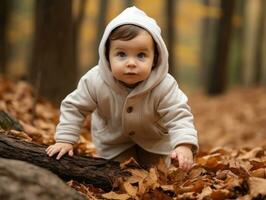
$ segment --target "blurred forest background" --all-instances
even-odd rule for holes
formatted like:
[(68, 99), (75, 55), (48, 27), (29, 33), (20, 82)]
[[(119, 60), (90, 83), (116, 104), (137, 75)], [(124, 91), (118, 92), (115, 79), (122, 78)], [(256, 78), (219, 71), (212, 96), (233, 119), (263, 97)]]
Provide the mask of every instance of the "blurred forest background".
[(53, 1), (45, 0), (0, 0), (0, 72), (12, 79), (22, 79), (30, 81), (39, 93), (54, 102), (59, 103), (65, 95), (74, 89), (80, 77), (89, 69), (97, 64), (98, 58), (98, 45), (106, 25), (109, 21), (127, 7), (134, 5), (144, 10), (147, 14), (156, 19), (162, 30), (162, 34), (168, 47), (170, 55), (170, 73), (174, 75), (181, 86), (187, 90), (203, 90), (209, 94), (218, 94), (233, 86), (239, 85), (243, 86), (266, 85), (266, 56), (266, 1), (262, 0), (147, 0), (60, 0)]
[[(6, 134), (47, 146), (54, 143), (54, 134), (59, 118), (59, 104), (65, 96), (73, 90), (81, 76), (98, 63), (98, 46), (106, 24), (128, 6), (135, 5), (155, 19), (161, 28), (163, 36), (169, 51), (170, 72), (177, 80), (181, 88), (188, 96), (199, 138), (200, 151), (195, 160), (196, 165), (188, 176), (174, 168), (156, 178), (153, 173), (146, 171), (137, 173), (144, 173), (144, 177), (132, 185), (126, 181), (120, 184), (118, 194), (105, 194), (105, 199), (248, 199), (266, 199), (266, 193), (266, 55), (266, 5), (266, 0), (70, 0), (0, 0), (0, 139)], [(75, 147), (75, 154), (91, 156), (95, 155), (95, 148), (90, 137), (90, 117), (88, 116), (83, 124), (79, 141)], [(0, 183), (0, 195), (6, 200), (5, 192), (18, 198), (18, 195), (32, 194), (32, 187), (27, 187), (28, 181), (22, 180), (21, 189), (14, 190), (19, 184), (2, 184), (3, 191)], [(96, 199), (104, 192), (88, 185), (83, 185), (75, 181), (69, 181), (68, 185), (87, 195), (88, 199)], [(10, 176), (12, 180), (17, 181), (12, 174), (0, 167), (0, 179)], [(12, 169), (19, 174), (26, 171), (7, 166), (7, 169)], [(1, 153), (0, 157), (5, 157), (8, 153)], [(55, 191), (60, 195), (69, 193)], [(15, 158), (24, 159), (20, 154)], [(45, 186), (45, 192), (41, 193), (49, 195)], [(122, 198), (119, 194), (127, 196)], [(36, 193), (40, 194), (39, 188)]]

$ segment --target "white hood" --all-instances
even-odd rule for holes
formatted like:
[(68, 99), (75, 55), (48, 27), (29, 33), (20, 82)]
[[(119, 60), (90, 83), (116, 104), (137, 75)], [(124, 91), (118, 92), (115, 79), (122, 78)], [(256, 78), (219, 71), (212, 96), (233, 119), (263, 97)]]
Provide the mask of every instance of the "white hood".
[(159, 53), (157, 65), (152, 71), (148, 79), (144, 81), (135, 88), (130, 95), (131, 96), (142, 93), (151, 89), (160, 83), (164, 78), (168, 72), (168, 52), (165, 44), (162, 38), (160, 28), (157, 24), (155, 20), (146, 15), (143, 11), (134, 6), (126, 9), (111, 21), (107, 26), (103, 35), (99, 48), (99, 61), (98, 66), (99, 64), (100, 72), (101, 76), (106, 83), (112, 88), (117, 91), (126, 89), (121, 85), (117, 83), (112, 75), (110, 67), (105, 55), (105, 45), (108, 38), (110, 34), (116, 27), (127, 24), (131, 24), (139, 26), (145, 29), (150, 33), (157, 44), (158, 51)]

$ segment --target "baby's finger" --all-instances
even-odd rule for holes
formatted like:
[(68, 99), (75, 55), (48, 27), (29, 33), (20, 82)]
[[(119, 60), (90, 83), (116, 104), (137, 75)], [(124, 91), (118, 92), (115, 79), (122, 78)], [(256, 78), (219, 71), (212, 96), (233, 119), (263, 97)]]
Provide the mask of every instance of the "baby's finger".
[(53, 146), (55, 147), (52, 148), (47, 152), (50, 157), (51, 157), (57, 153), (60, 152), (60, 148), (58, 147)]
[(49, 152), (51, 148), (53, 148), (54, 145), (52, 145), (48, 146), (45, 150), (47, 152)]
[(65, 149), (61, 149), (56, 158), (58, 160), (66, 153), (69, 151)]
[(187, 173), (192, 167), (192, 163), (193, 165), (192, 161), (189, 160), (191, 159), (185, 159), (184, 161), (183, 168)]
[(74, 152), (73, 154), (73, 149), (69, 150), (68, 154), (69, 156), (73, 156)]
[(184, 167), (184, 159), (182, 156), (178, 157), (179, 167), (179, 168), (183, 169)]
[(183, 170), (187, 172), (189, 171), (189, 163), (185, 162), (184, 162), (183, 166)]
[(46, 153), (50, 156), (51, 153), (53, 149), (51, 146), (49, 149), (47, 149)]

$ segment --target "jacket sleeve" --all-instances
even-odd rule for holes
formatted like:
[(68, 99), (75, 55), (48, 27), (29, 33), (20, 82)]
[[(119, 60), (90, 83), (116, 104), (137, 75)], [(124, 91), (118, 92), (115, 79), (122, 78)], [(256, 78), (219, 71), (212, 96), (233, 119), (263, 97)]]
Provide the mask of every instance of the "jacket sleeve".
[(96, 107), (96, 94), (92, 82), (92, 76), (88, 73), (83, 76), (79, 82), (77, 89), (68, 95), (62, 102), (60, 108), (60, 119), (59, 123), (56, 128), (56, 132), (55, 137), (56, 142), (64, 142), (73, 144), (78, 141), (79, 137), (80, 130), (86, 115), (93, 111)]
[(172, 148), (174, 149), (177, 145), (186, 143), (193, 145), (192, 149), (193, 153), (197, 152), (199, 147), (198, 144), (197, 132), (194, 126), (194, 120), (189, 106), (187, 103), (188, 100), (186, 95), (179, 88), (176, 82), (173, 77), (167, 76), (168, 81), (165, 81), (165, 83), (159, 99), (157, 110), (160, 116), (160, 121), (168, 131)]

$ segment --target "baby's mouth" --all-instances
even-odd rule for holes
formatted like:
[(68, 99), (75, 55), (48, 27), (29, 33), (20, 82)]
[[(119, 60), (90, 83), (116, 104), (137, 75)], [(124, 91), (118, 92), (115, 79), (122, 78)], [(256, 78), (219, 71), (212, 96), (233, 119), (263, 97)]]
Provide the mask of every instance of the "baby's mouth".
[(124, 75), (137, 75), (137, 73), (133, 72), (128, 72), (124, 73)]

